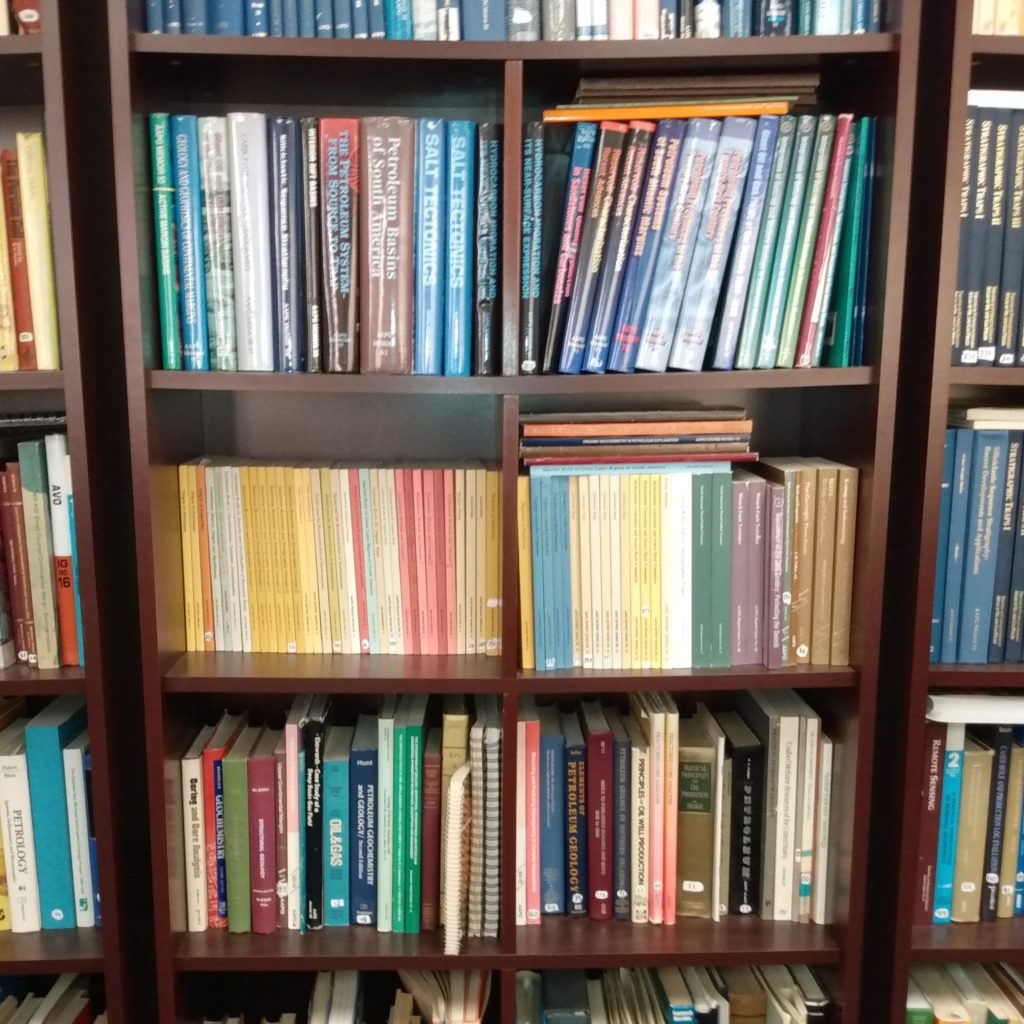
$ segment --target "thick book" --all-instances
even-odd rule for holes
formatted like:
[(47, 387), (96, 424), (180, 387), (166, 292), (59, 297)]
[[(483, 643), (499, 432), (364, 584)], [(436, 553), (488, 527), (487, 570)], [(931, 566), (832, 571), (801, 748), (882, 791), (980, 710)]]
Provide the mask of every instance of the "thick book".
[(679, 777), (678, 834), (681, 838), (677, 866), (677, 878), (668, 882), (677, 886), (676, 906), (680, 916), (710, 918), (714, 909), (712, 900), (714, 863), (715, 752), (713, 743), (696, 719), (683, 718), (679, 725)]
[(631, 857), (631, 845), (635, 838), (630, 828), (632, 751), (630, 738), (622, 717), (615, 708), (605, 706), (603, 711), (612, 733), (613, 750), (612, 791), (612, 879), (613, 914), (616, 920), (627, 921), (631, 920), (631, 905), (630, 901), (631, 883), (630, 873)]
[[(302, 236), (304, 245), (305, 325), (306, 356), (304, 369), (308, 372), (321, 372), (323, 368), (322, 336), (323, 332), (321, 214), (322, 197), (319, 130), (318, 121), (314, 116), (300, 119), (301, 171), (301, 196), (303, 219)], [(351, 37), (351, 26), (347, 35), (335, 33), (337, 38)]]
[(557, 708), (549, 704), (538, 708), (540, 724), (540, 842), (541, 906), (542, 914), (564, 914), (566, 910), (566, 744)]
[(14, 933), (37, 932), (42, 927), (36, 846), (34, 834), (25, 734), (26, 719), (20, 719), (9, 726), (0, 736), (0, 829), (6, 851), (20, 851), (19, 857), (8, 853), (5, 866), (11, 919), (11, 929)]
[(369, 715), (359, 715), (353, 737), (350, 759), (350, 798), (352, 863), (350, 877), (351, 918), (356, 925), (374, 925), (377, 917), (377, 867), (378, 777), (377, 770), (378, 732), (376, 719)]
[(475, 276), (472, 329), (474, 341), (473, 373), (480, 376), (494, 375), (501, 372), (500, 254), (501, 240), (501, 126), (486, 121), (477, 127), (477, 175), (475, 241)]
[[(75, 915), (75, 923), (78, 928), (91, 928), (98, 924), (96, 894), (91, 867), (89, 806), (90, 800), (88, 789), (91, 774), (88, 733), (84, 731), (64, 746), (63, 753), (64, 779), (68, 821)], [(5, 877), (3, 889), (4, 919), (5, 930), (9, 930), (9, 903)], [(175, 791), (180, 802), (180, 781)]]
[(582, 701), (580, 713), (586, 744), (586, 809), (588, 861), (587, 867), (588, 875), (587, 902), (589, 916), (595, 920), (610, 920), (613, 912), (613, 883), (612, 866), (613, 844), (613, 737), (599, 703), (595, 701)]
[[(0, 178), (2, 182), (4, 213), (6, 224), (6, 243), (8, 250), (15, 334), (18, 352), (18, 368), (22, 370), (38, 369), (31, 300), (26, 259), (24, 219), (22, 208), (17, 153), (13, 150), (0, 150)], [(165, 191), (160, 202), (160, 213), (170, 221), (173, 216), (173, 182), (170, 176), (169, 152), (164, 153), (163, 178), (167, 180), (170, 192)], [(161, 268), (172, 270), (170, 291), (165, 296), (177, 316), (176, 281), (173, 277), (174, 258), (173, 245), (161, 251)], [(178, 328), (176, 320), (167, 337), (178, 338)], [(180, 365), (180, 349), (176, 347), (177, 357)], [(165, 129), (164, 140), (166, 145), (167, 133)], [(154, 207), (158, 200), (154, 194)]]
[[(930, 636), (929, 659), (932, 663), (939, 662), (945, 593), (945, 568), (947, 561), (950, 527), (950, 516), (956, 443), (956, 430), (946, 429), (945, 434), (936, 556), (936, 569), (934, 585)], [(1008, 651), (1014, 629), (1014, 618), (1011, 610), (1007, 622)], [(1015, 537), (1019, 534), (1019, 520), (1014, 516)], [(1013, 581), (1011, 580), (1010, 609), (1013, 601)], [(1016, 642), (1018, 653), (1020, 632), (1018, 628)], [(1024, 575), (1024, 560), (1019, 568)]]
[(301, 748), (304, 755), (303, 774), (300, 782), (304, 795), (304, 818), (301, 826), (304, 837), (305, 862), (304, 869), (305, 892), (304, 919), (307, 930), (316, 930), (323, 927), (324, 872), (323, 849), (323, 753), (329, 697), (325, 695), (318, 695), (313, 700), (301, 726)]
[[(149, 122), (154, 225), (155, 271), (162, 364), (163, 369), (173, 370), (182, 368), (181, 336), (176, 259), (175, 191), (170, 122), (169, 114), (157, 113), (150, 115)], [(17, 158), (13, 151), (7, 150), (3, 155), (4, 195), (9, 243), (11, 247), (11, 270), (17, 335), (33, 338), (31, 304), (24, 255), (24, 233), (17, 177)], [(19, 345), (20, 369), (34, 369), (35, 346), (32, 339), (31, 348)], [(24, 356), (31, 354), (32, 365)]]
[(443, 369), (445, 318), (445, 275), (447, 267), (446, 216), (447, 184), (447, 133), (445, 120), (434, 118), (420, 118), (417, 123), (416, 187), (415, 316), (413, 355), (413, 373), (441, 375)]
[(225, 868), (228, 930), (235, 933), (246, 933), (252, 930), (251, 900), (249, 800), (248, 761), (261, 734), (261, 727), (248, 725), (238, 733), (222, 759)]
[(46, 461), (53, 557), (53, 568), (61, 665), (69, 666), (79, 665), (79, 628), (76, 612), (76, 586), (73, 562), (72, 526), (69, 505), (71, 497), (70, 468), (66, 435), (61, 432), (45, 435), (44, 441)]
[(934, 924), (948, 924), (951, 919), (953, 902), (963, 770), (965, 738), (965, 726), (961, 723), (946, 726), (943, 775), (942, 782), (932, 915)]
[(444, 371), (446, 376), (469, 376), (472, 364), (475, 177), (476, 123), (465, 120), (447, 121), (446, 232), (447, 248), (444, 277), (445, 296)]
[(918, 855), (914, 894), (914, 924), (923, 926), (932, 924), (936, 878), (936, 861), (939, 833), (942, 788), (945, 754), (946, 726), (930, 722), (925, 726), (922, 790), (921, 825), (919, 832)]
[(321, 228), (323, 275), (322, 304), (322, 367), (325, 372), (354, 372), (358, 364), (357, 318), (359, 310), (356, 298), (357, 271), (361, 271), (360, 193), (365, 183), (360, 177), (360, 124), (358, 120), (327, 118), (320, 121), (320, 150)]
[(992, 601), (992, 616), (988, 656), (988, 662), (1004, 662), (1006, 653), (1013, 551), (1016, 531), (1016, 514), (1020, 492), (1021, 460), (1024, 453), (1024, 434), (1020, 431), (1008, 431), (1004, 485), (997, 497), (998, 520), (993, 528), (993, 539), (997, 546)]
[(1007, 186), (1005, 198), (1005, 216), (998, 298), (997, 333), (997, 350), (996, 361), (998, 365), (1016, 365), (1018, 358), (1017, 344), (1020, 320), (1021, 286), (1024, 275), (1024, 111), (1014, 111), (1011, 116), (1007, 143), (1006, 164)]
[(544, 221), (544, 179), (545, 163), (543, 122), (531, 121), (523, 125), (520, 280), (519, 371), (524, 374), (536, 374), (540, 366), (541, 306), (541, 292)]
[(999, 901), (1003, 845), (1009, 838), (1006, 833), (1007, 806), (1007, 790), (1010, 772), (1010, 760), (1013, 747), (1013, 727), (1008, 725), (981, 728), (977, 733), (993, 751), (992, 778), (988, 799), (988, 815), (984, 853), (984, 868), (981, 907), (981, 920), (991, 921), (996, 919)]
[(327, 729), (324, 743), (322, 772), (324, 896), (323, 901), (323, 920), (326, 927), (345, 926), (351, 924), (350, 878), (351, 872), (352, 842), (350, 827), (350, 771), (352, 744), (354, 729), (350, 726), (332, 726)]
[(421, 918), (420, 923), (421, 931), (433, 931), (439, 927), (440, 909), (440, 870), (442, 767), (442, 730), (436, 726), (427, 730), (422, 762)]
[(1024, 798), (1024, 748), (1016, 736), (1010, 751), (1010, 760), (1006, 791), (1006, 813), (1003, 834), (1002, 856), (999, 872), (999, 892), (997, 910), (997, 918), (1010, 918), (1014, 916), (1014, 909), (1017, 873), (1017, 867), (1022, 821), (1022, 802)]
[(507, 23), (506, 0), (481, 0), (477, 3), (461, 3), (461, 39), (473, 41), (500, 41), (506, 38)]
[(565, 739), (566, 773), (566, 865), (567, 913), (571, 916), (587, 916), (588, 874), (587, 841), (587, 751), (583, 733), (578, 718), (574, 713), (568, 712), (561, 715), (562, 728)]
[(277, 773), (276, 750), (282, 736), (281, 730), (264, 729), (249, 756), (247, 778), (249, 835), (248, 840), (249, 871), (251, 891), (250, 913), (253, 933), (272, 934), (278, 927), (279, 910), (277, 889), (278, 879), (277, 844)]
[[(60, 667), (60, 647), (54, 574), (52, 533), (49, 509), (49, 488), (44, 441), (24, 441), (18, 443), (18, 458), (17, 471), (19, 475), (29, 582), (35, 638), (36, 666), (41, 669), (55, 669)], [(8, 466), (9, 473), (15, 467)]]

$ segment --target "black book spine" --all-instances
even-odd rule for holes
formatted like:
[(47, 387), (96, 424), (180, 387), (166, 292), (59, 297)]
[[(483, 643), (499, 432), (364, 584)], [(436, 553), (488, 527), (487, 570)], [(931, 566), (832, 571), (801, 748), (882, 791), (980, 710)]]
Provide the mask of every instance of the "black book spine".
[(990, 798), (986, 845), (986, 856), (981, 905), (981, 920), (996, 920), (997, 914), (1002, 848), (1004, 837), (1010, 755), (1013, 744), (1013, 727), (1008, 725), (993, 726), (986, 736), (994, 752), (993, 771)]
[(991, 204), (992, 164), (995, 111), (986, 108), (978, 111), (977, 161), (973, 165), (973, 189), (967, 240), (963, 345), (962, 362), (967, 365), (976, 365), (980, 358), (979, 353), (982, 337), (983, 301), (985, 262)]
[(991, 635), (988, 658), (989, 663), (999, 663), (1005, 659), (1014, 540), (1017, 526), (1016, 515), (1020, 485), (1020, 465), (1024, 431), (1009, 431), (1006, 480), (1000, 511), (993, 596)]
[(327, 725), (323, 718), (308, 719), (303, 727), (303, 745), (305, 760), (304, 778), (305, 792), (306, 925), (309, 930), (320, 930), (323, 926), (323, 818), (322, 797), (323, 747)]
[(1021, 283), (1024, 270), (1024, 111), (1015, 111), (1011, 119), (1007, 144), (1005, 203), (1005, 221), (1000, 279), (996, 361), (1000, 365), (1015, 365), (1018, 360), (1018, 332)]
[(964, 148), (962, 158), (960, 188), (958, 258), (951, 336), (953, 365), (963, 365), (966, 311), (966, 293), (968, 273), (968, 258), (971, 232), (974, 183), (977, 161), (978, 109), (968, 106), (965, 124)]
[(500, 199), (501, 159), (500, 126), (493, 123), (481, 123), (478, 127), (478, 185), (475, 247), (476, 265), (474, 292), (474, 306), (475, 374), (488, 376), (499, 373), (500, 296), (499, 268), (501, 208)]
[[(979, 348), (979, 363), (993, 364), (999, 361), (997, 355), (1000, 282), (1006, 219), (1006, 199), (1008, 140), (1010, 129), (1011, 111), (999, 110), (993, 120), (990, 162), (990, 193), (989, 216), (986, 237), (984, 276), (981, 297), (981, 342)], [(1015, 346), (1009, 352), (1008, 362), (1012, 362)]]
[(756, 34), (762, 36), (788, 36), (793, 34), (794, 28), (794, 12), (791, 0), (757, 0), (755, 11), (755, 24)]
[(317, 118), (307, 117), (300, 121), (301, 130), (303, 163), (303, 193), (306, 305), (306, 372), (317, 373), (322, 371), (321, 325), (321, 269), (319, 147), (319, 134)]
[(540, 350), (541, 272), (543, 226), (544, 138), (542, 122), (529, 122), (523, 126), (523, 163), (521, 229), (519, 369), (521, 374), (536, 374), (539, 368)]
[(613, 839), (614, 860), (613, 865), (613, 916), (615, 920), (629, 921), (631, 916), (630, 895), (631, 891), (630, 866), (632, 839), (630, 828), (631, 804), (631, 744), (628, 738), (616, 739), (614, 746), (613, 777), (613, 804), (614, 810)]
[(733, 764), (733, 786), (731, 835), (733, 847), (730, 857), (729, 913), (743, 915), (758, 914), (761, 906), (762, 821), (764, 797), (764, 753), (761, 745), (740, 748), (734, 747), (731, 752)]

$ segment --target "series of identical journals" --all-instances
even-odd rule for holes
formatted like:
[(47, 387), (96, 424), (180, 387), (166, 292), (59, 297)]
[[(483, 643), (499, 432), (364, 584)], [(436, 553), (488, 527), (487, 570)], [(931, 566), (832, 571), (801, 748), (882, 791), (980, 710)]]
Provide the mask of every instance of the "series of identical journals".
[[(757, 457), (747, 451), (752, 423), (728, 409), (665, 413), (594, 414), (581, 420), (571, 414), (524, 418), (522, 450), (528, 472), (517, 480), (520, 611), (523, 667), (550, 670), (589, 668), (626, 670), (700, 668), (755, 665), (777, 668), (803, 664), (843, 666), (848, 664), (859, 471), (823, 458), (766, 458), (737, 469), (726, 459)], [(710, 438), (746, 437), (746, 443), (701, 443), (701, 430), (717, 430)], [(611, 437), (622, 446), (602, 446)]]
[(606, 970), (591, 976), (580, 971), (518, 972), (516, 1024), (725, 1024), (763, 1024), (767, 1021), (783, 1024), (830, 1020), (840, 1007), (838, 975), (832, 968), (801, 965), (764, 965), (756, 967), (668, 967)]
[(413, 373), (459, 375), (496, 373), (499, 363), (500, 130), (498, 125), (433, 118), (371, 117), (363, 118), (268, 117), (260, 113), (230, 113), (225, 117), (155, 114), (150, 117), (155, 273), (163, 369), (313, 372)]
[(911, 968), (905, 1019), (906, 1024), (966, 1024), (973, 1021), (982, 1020), (995, 1024), (1022, 1024), (1024, 1020), (1024, 976), (1017, 966), (1007, 963), (990, 964), (954, 963), (945, 965), (919, 965)]
[(61, 975), (51, 984), (36, 977), (13, 976), (0, 981), (0, 1024), (87, 1024), (107, 1024), (106, 1012), (97, 1015), (94, 998), (90, 995), (89, 977), (69, 973)]
[(1021, 292), (1024, 267), (1024, 92), (993, 90), (969, 90), (960, 183), (959, 250), (951, 336), (952, 365), (1024, 366), (1024, 322), (1021, 317)]
[(1024, 732), (1017, 723), (1024, 724), (1024, 703), (1018, 698), (999, 695), (940, 694), (929, 697), (923, 782), (923, 802), (918, 863), (919, 873), (915, 896), (915, 916), (918, 924), (989, 921), (1024, 915), (1024, 833), (1022, 829), (1022, 801), (1024, 797)]
[(596, 39), (646, 39), (847, 34), (879, 31), (882, 26), (881, 4), (867, 0), (824, 0), (820, 2), (729, 0), (600, 0), (450, 0), (310, 0), (217, 0), (146, 0), (146, 27), (149, 32), (287, 37), (359, 39), (513, 41)]
[(1024, 409), (975, 407), (952, 409), (945, 440), (937, 557), (930, 643), (931, 662), (979, 664), (1005, 662), (1014, 664), (1024, 660), (1024, 507), (1021, 502), (1021, 456), (1024, 443)]
[(94, 927), (100, 924), (100, 902), (95, 831), (91, 799), (91, 761), (84, 699), (74, 696), (60, 696), (32, 717), (28, 717), (24, 699), (0, 698), (0, 852), (5, 878), (0, 887), (0, 929), (18, 933)]
[(171, 898), (180, 930), (272, 933), (280, 928), (301, 931), (349, 925), (373, 926), (379, 931), (412, 934), (444, 927), (445, 952), (457, 953), (463, 937), (496, 938), (499, 921), (501, 718), (496, 696), (478, 696), (471, 711), (463, 697), (447, 696), (433, 718), (426, 695), (384, 698), (374, 713), (359, 713), (352, 725), (333, 725), (329, 696), (296, 697), (281, 729), (249, 724), (246, 715), (225, 713), (216, 724), (203, 727), (167, 769), (180, 778), (181, 807), (168, 818), (179, 854), (173, 864)]
[[(869, 240), (874, 172), (875, 120), (844, 115), (787, 114), (791, 99), (768, 96), (758, 103), (725, 97), (691, 106), (690, 111), (763, 115), (653, 119), (670, 107), (613, 104), (599, 111), (588, 102), (545, 112), (547, 122), (576, 121), (562, 197), (544, 194), (545, 163), (559, 158), (545, 151), (544, 135), (565, 130), (533, 122), (525, 128), (520, 372), (588, 373), (715, 369), (719, 370), (861, 365), (863, 356)], [(561, 235), (550, 247), (556, 264), (544, 273), (544, 223), (561, 224)], [(550, 311), (544, 328), (541, 295), (550, 286)]]
[(1016, 36), (1024, 34), (1024, 10), (1013, 0), (976, 0), (972, 14), (972, 34), (987, 35), (1003, 35)]
[(186, 639), (188, 650), (316, 654), (460, 654), (498, 656), (501, 650), (501, 516), (499, 471), (480, 468), (346, 467), (304, 463), (263, 464), (249, 460), (201, 458), (178, 467)]
[(833, 775), (833, 745), (814, 710), (794, 690), (751, 691), (738, 697), (735, 707), (713, 711), (700, 702), (683, 715), (670, 693), (631, 693), (628, 706), (587, 701), (570, 710), (524, 698), (519, 710), (517, 756), (516, 924), (541, 925), (546, 914), (671, 925), (680, 917), (719, 920), (726, 915), (758, 915), (767, 920), (831, 923), (832, 907), (828, 846)]

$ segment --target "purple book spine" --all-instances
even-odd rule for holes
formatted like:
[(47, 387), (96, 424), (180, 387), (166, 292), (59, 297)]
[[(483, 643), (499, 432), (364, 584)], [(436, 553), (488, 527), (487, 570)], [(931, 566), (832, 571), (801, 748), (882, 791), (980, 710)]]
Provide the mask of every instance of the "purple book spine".
[(765, 654), (764, 621), (764, 595), (766, 532), (766, 482), (762, 479), (751, 479), (748, 506), (748, 517), (750, 542), (748, 566), (748, 592), (750, 604), (750, 612), (747, 620), (748, 632), (748, 655), (750, 664), (763, 664)]
[(250, 843), (250, 865), (252, 929), (257, 934), (269, 934), (276, 931), (278, 918), (277, 887), (275, 799), (276, 783), (275, 759), (271, 757), (251, 757), (248, 764)]
[(769, 518), (765, 565), (765, 661), (769, 669), (781, 668), (783, 663), (782, 636), (785, 541), (785, 490), (782, 484), (768, 482), (766, 502)]
[(749, 603), (748, 580), (749, 576), (750, 540), (748, 524), (750, 516), (750, 480), (734, 478), (732, 482), (733, 496), (732, 511), (731, 606), (732, 611), (731, 652), (731, 665), (743, 665), (749, 663), (748, 621)]

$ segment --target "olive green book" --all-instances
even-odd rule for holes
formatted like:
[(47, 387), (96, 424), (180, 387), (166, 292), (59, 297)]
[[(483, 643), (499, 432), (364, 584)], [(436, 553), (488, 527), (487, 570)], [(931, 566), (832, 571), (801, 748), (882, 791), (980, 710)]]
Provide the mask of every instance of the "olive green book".
[(223, 816), (228, 918), (228, 930), (233, 933), (246, 933), (251, 931), (251, 894), (250, 869), (248, 759), (263, 730), (258, 726), (248, 726), (242, 730), (221, 762), (224, 809)]
[(55, 669), (60, 667), (59, 650), (59, 632), (56, 600), (49, 488), (44, 441), (19, 442), (17, 448), (28, 562), (31, 605), (35, 623), (36, 639), (37, 669)]
[(964, 750), (962, 783), (954, 875), (952, 922), (977, 922), (980, 918), (980, 906), (986, 850), (987, 827), (994, 756), (991, 748), (968, 735)]
[(684, 719), (679, 722), (678, 774), (677, 889), (676, 904), (677, 914), (682, 917), (712, 918), (715, 816), (715, 745), (696, 719)]

